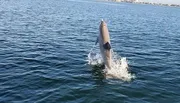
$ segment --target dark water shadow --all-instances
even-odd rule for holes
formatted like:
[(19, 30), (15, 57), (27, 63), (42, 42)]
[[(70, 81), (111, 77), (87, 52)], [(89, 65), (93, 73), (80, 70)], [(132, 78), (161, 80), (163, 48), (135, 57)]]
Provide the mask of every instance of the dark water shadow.
[(103, 71), (104, 67), (104, 65), (94, 65), (96, 66), (91, 66), (92, 70), (91, 69), (92, 75), (92, 77), (94, 81), (95, 81), (97, 85), (104, 85), (105, 81), (106, 80), (105, 75)]
[(105, 65), (95, 65), (97, 66), (92, 66), (92, 74), (94, 79), (102, 80), (105, 79), (105, 76), (103, 72), (104, 66)]

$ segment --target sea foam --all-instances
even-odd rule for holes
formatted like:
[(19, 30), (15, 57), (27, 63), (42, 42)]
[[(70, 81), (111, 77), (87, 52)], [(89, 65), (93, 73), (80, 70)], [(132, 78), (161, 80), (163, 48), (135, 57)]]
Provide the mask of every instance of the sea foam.
[[(112, 57), (112, 61), (111, 65), (112, 63), (111, 67), (112, 65), (111, 69), (107, 69), (106, 66), (103, 70), (102, 73), (104, 73), (106, 79), (112, 78), (115, 79), (120, 79), (124, 81), (131, 81), (134, 77), (135, 79), (135, 75), (134, 75), (129, 72), (129, 68), (127, 59), (125, 57), (121, 57), (111, 49)], [(100, 53), (99, 49), (95, 46), (91, 49), (91, 50), (88, 55), (88, 64), (92, 66), (98, 66), (103, 64), (103, 60)]]

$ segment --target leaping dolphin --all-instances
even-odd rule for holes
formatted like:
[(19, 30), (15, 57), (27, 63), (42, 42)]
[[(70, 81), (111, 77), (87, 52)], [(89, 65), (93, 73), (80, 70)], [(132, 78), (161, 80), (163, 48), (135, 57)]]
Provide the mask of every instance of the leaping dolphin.
[(101, 55), (103, 59), (103, 61), (105, 65), (108, 69), (111, 69), (111, 58), (112, 60), (111, 54), (111, 50), (110, 39), (109, 32), (107, 26), (107, 25), (102, 19), (100, 26), (99, 25), (99, 30), (100, 32), (98, 38), (97, 36), (97, 40), (95, 44), (97, 44), (99, 41), (99, 44)]

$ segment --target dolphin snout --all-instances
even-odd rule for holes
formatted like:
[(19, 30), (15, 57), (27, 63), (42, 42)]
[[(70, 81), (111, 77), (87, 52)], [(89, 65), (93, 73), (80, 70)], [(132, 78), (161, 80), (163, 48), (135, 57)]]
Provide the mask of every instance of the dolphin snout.
[(100, 27), (101, 26), (102, 27), (103, 26), (107, 26), (106, 22), (102, 20), (101, 21)]

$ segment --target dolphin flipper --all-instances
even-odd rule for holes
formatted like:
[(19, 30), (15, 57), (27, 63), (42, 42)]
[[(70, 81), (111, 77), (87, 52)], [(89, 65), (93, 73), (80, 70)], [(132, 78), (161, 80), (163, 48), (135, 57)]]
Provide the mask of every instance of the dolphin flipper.
[(104, 49), (109, 50), (111, 49), (111, 46), (109, 42), (107, 42), (103, 45)]
[(97, 37), (95, 44), (96, 45), (98, 43), (99, 39), (99, 37)]

